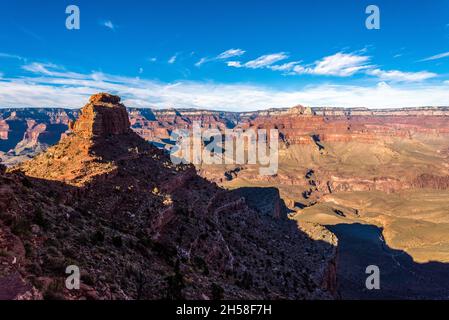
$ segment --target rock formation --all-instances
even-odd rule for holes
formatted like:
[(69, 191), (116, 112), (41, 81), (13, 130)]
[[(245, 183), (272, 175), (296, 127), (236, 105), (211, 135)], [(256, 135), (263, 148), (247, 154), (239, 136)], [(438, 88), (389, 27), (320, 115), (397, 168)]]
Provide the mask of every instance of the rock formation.
[(90, 138), (94, 139), (98, 137), (105, 137), (110, 135), (124, 134), (130, 132), (130, 124), (127, 111), (124, 105), (120, 104), (120, 98), (109, 94), (95, 94), (90, 99), (90, 103), (83, 108), (79, 117), (72, 129), (74, 133), (85, 138)]

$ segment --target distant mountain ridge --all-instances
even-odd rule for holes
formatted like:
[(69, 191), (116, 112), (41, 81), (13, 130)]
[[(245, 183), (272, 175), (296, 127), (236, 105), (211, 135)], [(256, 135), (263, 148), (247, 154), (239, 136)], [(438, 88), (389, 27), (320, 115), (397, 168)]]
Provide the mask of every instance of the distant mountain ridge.
[[(348, 121), (359, 123), (366, 121), (380, 124), (400, 122), (411, 123), (415, 126), (421, 126), (414, 117), (424, 117), (430, 121), (435, 121), (437, 130), (441, 124), (441, 117), (449, 116), (449, 107), (429, 107), (396, 109), (334, 108), (310, 108), (299, 105), (292, 108), (271, 109), (251, 112), (234, 112), (188, 109), (150, 109), (128, 108), (132, 128), (140, 135), (147, 140), (160, 143), (164, 139), (168, 139), (170, 131), (177, 127), (184, 128), (191, 126), (193, 121), (199, 121), (206, 126), (222, 129), (238, 127), (247, 127), (256, 122), (270, 123), (274, 119), (290, 117), (312, 117), (311, 122), (322, 119), (328, 122), (342, 122), (342, 118), (349, 117)], [(35, 154), (56, 143), (68, 128), (68, 123), (76, 118), (79, 114), (79, 110), (59, 108), (7, 108), (0, 110), (0, 157), (5, 163), (10, 165), (28, 159)], [(282, 132), (286, 137), (288, 132)], [(326, 130), (321, 130), (325, 134)], [(283, 125), (282, 121), (278, 124)]]

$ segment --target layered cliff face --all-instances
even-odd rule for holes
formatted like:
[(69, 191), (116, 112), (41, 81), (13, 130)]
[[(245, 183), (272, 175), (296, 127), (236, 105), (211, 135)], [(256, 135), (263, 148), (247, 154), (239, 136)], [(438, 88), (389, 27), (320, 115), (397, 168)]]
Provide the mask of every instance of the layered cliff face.
[(111, 135), (125, 134), (130, 132), (130, 124), (127, 111), (124, 105), (120, 104), (120, 100), (119, 97), (107, 94), (96, 94), (90, 98), (90, 103), (83, 108), (78, 119), (74, 124), (70, 124), (69, 128), (77, 135), (87, 139), (91, 139), (102, 138)]
[[(250, 207), (241, 195), (224, 190), (198, 176), (194, 167), (187, 165), (174, 166), (166, 153), (152, 146), (130, 129), (125, 110), (118, 97), (103, 94), (94, 96), (82, 110), (79, 118), (60, 142), (32, 160), (5, 171), (2, 166), (0, 172), (0, 299), (38, 299), (42, 298), (87, 299), (222, 299), (323, 299), (335, 297), (335, 282), (329, 269), (335, 259), (336, 239), (330, 233), (313, 241), (294, 221), (286, 219), (275, 207), (272, 215), (259, 212), (258, 207)], [(76, 264), (81, 270), (81, 290), (69, 290), (64, 287), (65, 267)]]
[(78, 110), (58, 109), (46, 108), (48, 109), (0, 109), (0, 157), (7, 165), (13, 165), (29, 159), (36, 154), (42, 152), (48, 147), (58, 142), (67, 129), (69, 121), (74, 119), (77, 116)]
[[(308, 108), (300, 105), (289, 109), (272, 109), (264, 111), (237, 113), (201, 110), (173, 109), (161, 110), (129, 109), (129, 119), (132, 129), (146, 140), (164, 144), (175, 128), (191, 128), (194, 121), (202, 122), (203, 127), (222, 130), (236, 127), (247, 128), (276, 128), (280, 131), (282, 142), (288, 145), (316, 145), (316, 138), (325, 143), (354, 142), (373, 144), (381, 142), (389, 142), (396, 138), (408, 140), (418, 135), (441, 136), (449, 133), (448, 125), (449, 107), (436, 107), (372, 110), (366, 109)], [(0, 109), (0, 147), (4, 160), (17, 161), (24, 159), (16, 158), (25, 153), (31, 155), (37, 154), (34, 149), (42, 150), (58, 141), (68, 125), (78, 114), (78, 110), (50, 109)], [(108, 104), (97, 100), (96, 104)]]

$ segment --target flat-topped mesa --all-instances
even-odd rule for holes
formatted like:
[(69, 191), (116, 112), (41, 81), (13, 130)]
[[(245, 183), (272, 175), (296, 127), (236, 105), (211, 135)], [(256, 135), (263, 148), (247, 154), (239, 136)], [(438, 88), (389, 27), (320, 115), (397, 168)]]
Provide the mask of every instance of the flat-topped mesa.
[(81, 113), (76, 122), (70, 124), (70, 129), (77, 135), (87, 139), (94, 138), (98, 138), (129, 133), (131, 130), (128, 114), (125, 106), (120, 103), (120, 97), (105, 93), (100, 93), (92, 96), (91, 97), (88, 104), (81, 109)]
[(306, 107), (301, 105), (297, 105), (288, 109), (287, 113), (291, 114), (304, 115), (312, 115), (314, 114), (311, 108), (310, 107)]

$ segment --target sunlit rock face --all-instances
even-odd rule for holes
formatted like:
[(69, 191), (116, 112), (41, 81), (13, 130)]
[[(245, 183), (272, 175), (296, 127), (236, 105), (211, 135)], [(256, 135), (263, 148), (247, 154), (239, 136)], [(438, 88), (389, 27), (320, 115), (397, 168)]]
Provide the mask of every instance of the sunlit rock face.
[(120, 103), (120, 97), (102, 93), (91, 97), (89, 103), (81, 109), (81, 114), (78, 119), (74, 124), (72, 128), (73, 132), (86, 138), (96, 138), (111, 135), (115, 135), (128, 133), (130, 130), (130, 124), (127, 111), (124, 105)]

